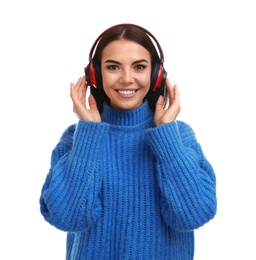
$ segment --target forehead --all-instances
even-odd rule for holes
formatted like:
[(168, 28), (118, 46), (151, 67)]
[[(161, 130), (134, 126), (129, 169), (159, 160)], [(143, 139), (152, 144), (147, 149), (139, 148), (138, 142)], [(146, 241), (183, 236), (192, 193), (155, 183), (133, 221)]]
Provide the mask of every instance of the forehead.
[(109, 59), (128, 58), (145, 59), (150, 60), (151, 58), (149, 51), (141, 45), (136, 42), (129, 40), (123, 39), (119, 39), (121, 40), (116, 40), (111, 42), (103, 49), (102, 54), (102, 59)]

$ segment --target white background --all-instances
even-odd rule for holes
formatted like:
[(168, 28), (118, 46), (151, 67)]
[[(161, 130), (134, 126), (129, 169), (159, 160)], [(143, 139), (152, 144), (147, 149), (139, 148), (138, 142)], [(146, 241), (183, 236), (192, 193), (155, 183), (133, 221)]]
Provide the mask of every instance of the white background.
[(45, 222), (39, 211), (39, 198), (43, 182), (48, 171), (51, 152), (65, 128), (76, 121), (69, 95), (69, 84), (76, 81), (83, 73), (83, 69), (87, 64), (89, 51), (94, 41), (102, 31), (115, 24), (125, 22), (136, 23), (146, 28), (154, 34), (162, 46), (165, 57), (165, 67), (172, 83), (177, 83), (180, 90), (182, 110), (179, 118), (189, 123), (195, 131), (206, 155), (217, 173), (218, 212), (215, 218), (203, 227), (195, 231), (196, 241), (195, 260), (237, 259), (256, 260), (255, 241), (255, 154), (255, 131), (256, 49), (255, 30), (256, 18), (253, 0), (233, 1), (222, 0), (208, 1), (168, 1), (164, 0), (152, 1), (77, 0), (67, 1), (5, 0), (0, 2), (0, 78), (1, 90), (0, 94), (1, 132), (0, 138), (1, 163), (0, 198), (1, 242), (0, 259), (56, 260), (65, 259), (65, 233), (56, 229)]

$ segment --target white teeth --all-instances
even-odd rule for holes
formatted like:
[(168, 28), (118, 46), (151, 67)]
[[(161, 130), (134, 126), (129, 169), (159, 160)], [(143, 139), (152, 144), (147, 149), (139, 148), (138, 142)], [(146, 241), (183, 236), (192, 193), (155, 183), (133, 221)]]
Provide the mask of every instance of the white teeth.
[(135, 93), (135, 90), (118, 90), (119, 93), (125, 95), (130, 95)]

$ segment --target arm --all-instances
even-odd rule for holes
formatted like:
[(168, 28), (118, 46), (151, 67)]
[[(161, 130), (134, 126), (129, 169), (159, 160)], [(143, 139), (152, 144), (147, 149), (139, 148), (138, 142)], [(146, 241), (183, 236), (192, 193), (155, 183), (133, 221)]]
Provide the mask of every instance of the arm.
[(42, 189), (40, 200), (40, 210), (46, 221), (53, 225), (57, 228), (66, 231), (78, 231), (86, 229), (95, 222), (101, 213), (101, 203), (98, 196), (100, 191), (102, 179), (99, 169), (100, 148), (104, 142), (104, 135), (108, 125), (101, 123), (97, 123), (80, 120), (76, 127), (72, 126), (67, 129), (62, 136), (59, 142), (52, 153), (50, 169)]
[(206, 223), (215, 216), (217, 204), (216, 197), (216, 183), (214, 170), (204, 155), (200, 145), (197, 141), (194, 133), (190, 126), (182, 122), (179, 121), (166, 124), (153, 128), (148, 131), (148, 139), (153, 152), (156, 158), (157, 175), (161, 193), (161, 211), (166, 223), (176, 230), (183, 231), (189, 231), (198, 228)]

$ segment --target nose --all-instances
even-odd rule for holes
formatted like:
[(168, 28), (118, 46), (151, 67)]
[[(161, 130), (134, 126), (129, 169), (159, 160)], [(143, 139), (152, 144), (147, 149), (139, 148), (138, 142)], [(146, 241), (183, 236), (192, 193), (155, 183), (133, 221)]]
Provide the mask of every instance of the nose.
[(133, 83), (134, 81), (134, 76), (132, 70), (127, 68), (128, 69), (125, 69), (123, 70), (121, 75), (120, 78), (120, 83), (127, 84)]

